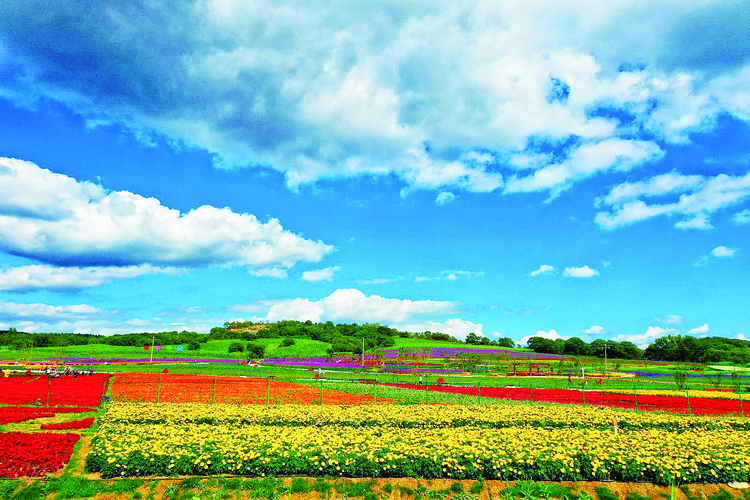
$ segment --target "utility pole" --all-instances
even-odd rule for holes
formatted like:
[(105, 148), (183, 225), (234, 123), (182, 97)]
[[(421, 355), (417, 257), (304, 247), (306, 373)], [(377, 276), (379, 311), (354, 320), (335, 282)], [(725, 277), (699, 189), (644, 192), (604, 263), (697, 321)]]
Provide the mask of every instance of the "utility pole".
[(155, 334), (152, 338), (151, 351), (150, 359), (150, 363), (154, 362), (153, 361), (153, 355), (155, 348)]
[(362, 350), (362, 367), (364, 367), (365, 353), (365, 337), (363, 337)]

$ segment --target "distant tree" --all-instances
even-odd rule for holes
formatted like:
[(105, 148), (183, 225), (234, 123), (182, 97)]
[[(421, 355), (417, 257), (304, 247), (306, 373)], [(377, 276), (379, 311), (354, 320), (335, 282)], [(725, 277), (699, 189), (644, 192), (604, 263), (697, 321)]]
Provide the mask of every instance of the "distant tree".
[(515, 347), (515, 343), (511, 338), (507, 337), (505, 337), (497, 339), (496, 344), (501, 347), (507, 347), (511, 348)]
[(247, 344), (246, 348), (246, 352), (248, 360), (253, 359), (258, 359), (263, 358), (265, 351), (265, 346), (258, 343), (252, 342)]
[(229, 345), (228, 350), (229, 353), (242, 352), (244, 352), (245, 348), (245, 347), (242, 343), (238, 342), (234, 342)]
[(289, 347), (295, 344), (295, 340), (293, 338), (289, 337), (285, 337), (281, 344), (279, 345), (282, 347)]
[(191, 341), (187, 343), (188, 350), (192, 351), (199, 350), (200, 348), (200, 343), (196, 341)]

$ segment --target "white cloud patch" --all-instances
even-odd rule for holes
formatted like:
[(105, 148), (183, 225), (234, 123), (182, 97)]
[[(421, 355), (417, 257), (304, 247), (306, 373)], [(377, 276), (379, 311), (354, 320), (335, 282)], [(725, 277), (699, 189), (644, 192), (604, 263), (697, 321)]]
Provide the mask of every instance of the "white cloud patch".
[(541, 265), (538, 269), (530, 272), (528, 275), (532, 277), (547, 273), (550, 273), (555, 271), (555, 267), (550, 265)]
[(583, 333), (587, 334), (596, 335), (600, 335), (608, 333), (602, 326), (598, 325), (594, 325), (589, 328), (583, 331)]
[(680, 334), (678, 330), (671, 328), (664, 328), (657, 326), (649, 326), (644, 334), (624, 334), (618, 335), (612, 339), (619, 342), (628, 341), (633, 343), (640, 348), (644, 349), (655, 340), (658, 338), (669, 335), (675, 335)]
[(301, 279), (305, 281), (313, 282), (328, 281), (332, 279), (336, 272), (340, 270), (339, 266), (332, 267), (316, 270), (306, 271), (302, 274)]
[[(713, 212), (742, 202), (750, 197), (750, 174), (735, 176), (720, 174), (713, 177), (685, 176), (673, 171), (638, 183), (625, 183), (614, 187), (606, 197), (597, 199), (597, 205), (609, 205), (611, 212), (598, 212), (595, 217), (595, 222), (604, 229), (613, 229), (661, 215), (676, 216), (683, 217), (674, 226), (681, 229), (711, 229), (710, 217)], [(677, 199), (672, 201), (666, 200), (647, 203), (644, 199), (667, 196), (668, 195), (680, 195)]]
[(443, 206), (455, 200), (457, 197), (456, 195), (450, 192), (444, 192), (440, 192), (436, 198), (435, 203), (439, 206)]
[(359, 284), (383, 284), (402, 280), (404, 278), (402, 277), (397, 277), (395, 278), (378, 278), (366, 280), (357, 280), (358, 285)]
[(566, 267), (563, 274), (567, 277), (582, 278), (590, 278), (595, 276), (600, 273), (596, 270), (591, 268), (587, 265), (581, 267)]
[(739, 225), (744, 224), (750, 224), (750, 209), (746, 209), (741, 211), (734, 214), (731, 219), (734, 223)]
[(288, 277), (287, 270), (279, 267), (270, 267), (268, 268), (263, 268), (255, 270), (249, 270), (250, 274), (255, 276), (262, 277), (269, 277), (279, 279), (283, 279)]
[(132, 278), (146, 274), (160, 273), (173, 274), (180, 271), (168, 268), (158, 268), (146, 264), (138, 266), (112, 267), (57, 267), (45, 265), (33, 265), (10, 268), (0, 268), (0, 291), (19, 292), (23, 293), (39, 290), (44, 290), (64, 292), (78, 291), (87, 288), (96, 287), (116, 280)]
[(654, 319), (656, 320), (654, 321), (664, 324), (681, 324), (683, 321), (683, 317), (679, 315), (667, 315), (665, 316)]
[(687, 332), (689, 333), (687, 334), (707, 334), (709, 331), (709, 325), (706, 323), (701, 326), (693, 328)]
[(540, 330), (535, 333), (535, 334), (522, 337), (518, 343), (523, 346), (526, 346), (529, 339), (533, 337), (540, 337), (551, 340), (555, 340), (559, 339), (566, 340), (570, 338), (569, 336), (560, 336), (555, 329), (551, 329), (547, 332)]
[[(147, 146), (159, 135), (210, 151), (221, 169), (264, 164), (283, 173), (290, 188), (321, 179), (394, 174), (411, 188), (489, 192), (504, 187), (502, 170), (511, 171), (506, 192), (551, 190), (553, 195), (583, 179), (611, 170), (630, 170), (659, 159), (662, 153), (655, 141), (686, 143), (694, 132), (710, 131), (722, 112), (742, 120), (750, 119), (750, 69), (745, 29), (749, 20), (743, 3), (710, 1), (649, 3), (610, 2), (605, 10), (593, 0), (572, 3), (519, 2), (413, 3), (344, 3), (320, 4), (263, 0), (250, 3), (204, 0), (189, 4), (154, 4), (142, 12), (126, 3), (104, 0), (93, 6), (63, 1), (45, 7), (45, 16), (38, 16), (35, 3), (19, 3), (11, 9), (0, 9), (0, 28), (5, 34), (2, 56), (16, 69), (0, 81), (0, 95), (22, 106), (47, 98), (59, 101), (84, 116), (89, 125), (123, 123)], [(560, 145), (573, 135), (580, 140), (553, 157), (549, 149), (530, 146), (536, 139)], [(58, 40), (77, 39), (60, 59)], [(618, 118), (598, 110), (613, 109), (632, 118)], [(702, 43), (703, 38), (727, 43)]]
[(484, 276), (484, 271), (447, 270), (444, 270), (437, 276), (416, 276), (414, 281), (419, 282), (442, 280), (455, 281), (455, 280), (471, 278)]
[(483, 325), (459, 319), (454, 317), (443, 322), (430, 321), (419, 323), (412, 323), (393, 325), (393, 327), (401, 331), (416, 332), (425, 332), (427, 331), (448, 334), (460, 340), (465, 340), (469, 333), (473, 333), (479, 336), (484, 336), (483, 331)]
[(402, 323), (418, 317), (449, 314), (455, 310), (457, 303), (448, 301), (417, 300), (386, 298), (376, 295), (367, 296), (357, 289), (339, 289), (323, 299), (315, 301), (303, 298), (268, 301), (256, 304), (233, 306), (234, 310), (259, 313), (266, 312), (265, 319), (272, 322), (288, 319), (292, 320), (317, 322), (330, 320), (335, 321), (375, 322), (387, 324)]
[[(13, 195), (0, 201), (0, 250), (49, 263), (67, 266), (137, 266), (145, 264), (155, 266), (197, 267), (220, 264), (244, 265), (256, 270), (292, 267), (298, 261), (318, 262), (334, 248), (321, 242), (304, 239), (284, 229), (275, 218), (263, 224), (253, 215), (236, 213), (227, 208), (218, 208), (205, 205), (185, 213), (163, 206), (156, 198), (146, 198), (126, 191), (106, 192), (100, 187), (45, 170), (30, 162), (0, 158), (0, 192), (25, 192), (24, 196)], [(70, 195), (58, 194), (50, 204), (48, 193), (57, 190)]]
[(724, 246), (718, 246), (711, 251), (711, 256), (718, 258), (724, 258), (733, 257), (737, 250), (733, 248), (728, 248)]

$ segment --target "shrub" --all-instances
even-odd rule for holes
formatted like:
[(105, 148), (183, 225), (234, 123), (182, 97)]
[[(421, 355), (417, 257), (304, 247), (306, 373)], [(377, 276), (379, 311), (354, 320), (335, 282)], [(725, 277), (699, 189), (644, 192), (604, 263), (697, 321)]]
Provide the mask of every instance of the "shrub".
[(284, 338), (280, 346), (283, 347), (289, 347), (295, 344), (295, 340), (290, 337), (285, 337), (287, 338)]
[(188, 344), (188, 350), (192, 351), (199, 350), (200, 348), (200, 344), (196, 341), (190, 341)]
[(253, 359), (258, 359), (263, 357), (265, 352), (265, 348), (262, 344), (252, 343), (252, 342), (247, 344), (245, 352), (246, 352), (248, 360)]
[(682, 370), (679, 370), (674, 373), (673, 377), (678, 390), (683, 390), (685, 386), (686, 378), (686, 372)]
[(241, 352), (245, 352), (245, 347), (242, 343), (238, 342), (234, 342), (229, 345), (228, 350), (229, 353)]

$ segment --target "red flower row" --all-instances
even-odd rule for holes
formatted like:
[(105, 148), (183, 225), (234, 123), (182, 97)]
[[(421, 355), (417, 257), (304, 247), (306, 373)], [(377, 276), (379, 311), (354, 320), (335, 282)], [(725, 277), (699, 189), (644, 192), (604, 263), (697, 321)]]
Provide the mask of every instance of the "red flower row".
[(49, 398), (49, 406), (75, 406), (98, 407), (101, 402), (101, 397), (105, 391), (105, 385), (109, 379), (109, 375), (97, 374), (76, 377), (70, 376), (64, 376), (57, 378), (49, 378), (45, 376), (34, 376), (6, 377), (0, 378), (0, 404), (17, 405), (40, 404), (46, 406)]
[(0, 477), (11, 478), (26, 476), (38, 477), (59, 469), (69, 460), (75, 444), (80, 437), (78, 434), (24, 433), (0, 433)]
[(16, 423), (39, 418), (53, 417), (56, 413), (70, 413), (95, 411), (96, 409), (92, 408), (72, 407), (44, 408), (46, 407), (12, 407), (6, 406), (0, 408), (0, 425), (12, 423)]
[(86, 429), (92, 426), (95, 419), (94, 417), (84, 419), (71, 421), (67, 422), (54, 424), (43, 424), (41, 427), (42, 430), (57, 430), (80, 429)]
[[(592, 391), (585, 391), (585, 404), (634, 409), (637, 397), (638, 409), (644, 411), (663, 411), (678, 414), (686, 414), (690, 412), (695, 415), (720, 415), (729, 414), (738, 416), (742, 414), (739, 400), (700, 398), (693, 397), (689, 398), (689, 408), (687, 397), (648, 395), (622, 394)], [(481, 397), (487, 397), (521, 401), (534, 401), (570, 404), (584, 404), (584, 392), (579, 390), (513, 388), (481, 387)], [(478, 396), (478, 387), (435, 386), (429, 385), (428, 391)], [(424, 390), (424, 385), (402, 384), (386, 384), (396, 387)], [(750, 403), (744, 407), (744, 414), (750, 417)]]
[[(141, 401), (156, 402), (158, 390), (160, 402), (193, 402), (210, 403), (213, 397), (215, 403), (250, 404), (265, 404), (268, 391), (268, 401), (272, 404), (277, 402), (281, 404), (313, 404), (320, 400), (321, 392), (319, 388), (306, 385), (259, 378), (201, 376), (197, 375), (141, 373), (122, 373), (116, 375), (113, 382), (111, 394), (115, 400)], [(350, 394), (338, 391), (323, 389), (323, 404), (337, 405), (342, 404), (372, 404), (372, 396)], [(378, 402), (387, 403), (391, 400), (378, 398)]]

